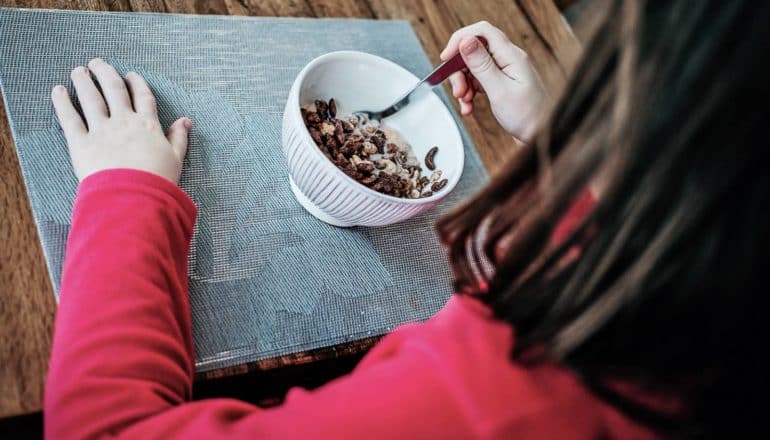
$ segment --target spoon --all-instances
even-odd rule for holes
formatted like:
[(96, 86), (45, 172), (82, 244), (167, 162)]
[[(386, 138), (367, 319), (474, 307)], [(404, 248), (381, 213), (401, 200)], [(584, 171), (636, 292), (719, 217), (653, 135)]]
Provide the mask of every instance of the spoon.
[(437, 66), (434, 70), (418, 83), (410, 90), (397, 100), (391, 105), (379, 111), (372, 111), (362, 110), (351, 113), (363, 122), (370, 121), (379, 123), (381, 120), (394, 114), (407, 106), (414, 97), (420, 92), (425, 89), (429, 90), (438, 85), (452, 74), (466, 67), (466, 65), (459, 52), (446, 61)]

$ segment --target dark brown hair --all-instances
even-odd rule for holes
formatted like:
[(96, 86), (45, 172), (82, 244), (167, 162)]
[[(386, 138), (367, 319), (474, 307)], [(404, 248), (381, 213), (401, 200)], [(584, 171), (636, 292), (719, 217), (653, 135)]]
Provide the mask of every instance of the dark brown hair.
[[(759, 369), (760, 301), (769, 293), (763, 271), (770, 260), (770, 176), (767, 141), (770, 69), (767, 64), (770, 21), (770, 2), (734, 1), (657, 1), (607, 0), (608, 9), (564, 93), (531, 144), (518, 153), (479, 195), (438, 223), (438, 232), (449, 251), (457, 292), (476, 295), (516, 329), (516, 343), (511, 356), (520, 361), (556, 360), (573, 369), (590, 389), (640, 421), (663, 432), (693, 435), (728, 433), (751, 427), (759, 410), (753, 404), (764, 387), (766, 372)], [(673, 393), (687, 399), (686, 414), (662, 414), (614, 392), (608, 383), (616, 380), (629, 381), (655, 392)], [(555, 228), (588, 185), (599, 180), (604, 188), (591, 212), (560, 245), (550, 240)], [(579, 257), (571, 260), (566, 252), (577, 245), (581, 249)]]

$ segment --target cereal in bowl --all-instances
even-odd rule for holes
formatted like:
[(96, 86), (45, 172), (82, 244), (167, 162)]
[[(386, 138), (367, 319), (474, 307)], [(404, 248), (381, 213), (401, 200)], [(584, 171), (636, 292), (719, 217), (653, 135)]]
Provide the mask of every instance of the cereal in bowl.
[(302, 117), (312, 139), (326, 157), (342, 171), (358, 182), (378, 192), (396, 197), (415, 199), (429, 197), (446, 186), (447, 179), (442, 179), (442, 171), (435, 168), (435, 157), (438, 152), (438, 146), (431, 147), (424, 160), (425, 165), (431, 172), (430, 176), (424, 176), (422, 167), (419, 161), (414, 155), (411, 147), (397, 132), (361, 119), (355, 116), (338, 117), (336, 103), (333, 98), (328, 101), (316, 100), (314, 104), (301, 108)]

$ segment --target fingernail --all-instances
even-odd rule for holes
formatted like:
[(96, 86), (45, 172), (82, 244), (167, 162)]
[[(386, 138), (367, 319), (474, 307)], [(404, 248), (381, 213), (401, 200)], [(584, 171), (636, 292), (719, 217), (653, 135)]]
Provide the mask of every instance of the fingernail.
[(185, 118), (183, 121), (183, 126), (188, 130), (190, 130), (192, 127), (192, 122), (189, 118)]
[(464, 54), (470, 54), (474, 52), (479, 48), (480, 44), (478, 40), (474, 37), (462, 43), (461, 48), (461, 52)]

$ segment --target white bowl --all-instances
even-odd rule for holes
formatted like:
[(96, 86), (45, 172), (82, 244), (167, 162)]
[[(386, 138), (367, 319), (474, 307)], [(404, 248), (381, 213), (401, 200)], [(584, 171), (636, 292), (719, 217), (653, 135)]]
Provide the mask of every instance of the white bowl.
[(336, 99), (338, 115), (346, 115), (358, 110), (378, 110), (390, 104), (419, 81), (416, 76), (391, 61), (366, 53), (351, 51), (340, 51), (326, 54), (314, 59), (299, 73), (290, 91), (283, 116), (282, 137), (283, 151), (287, 159), (291, 188), (300, 204), (313, 215), (324, 222), (337, 226), (379, 226), (404, 221), (429, 209), (449, 194), (459, 181), (464, 165), (463, 143), (456, 124), (449, 111), (437, 95), (431, 92), (415, 100), (402, 110), (384, 121), (385, 125), (398, 131), (410, 145), (427, 173), (427, 169), (422, 162), (428, 150), (436, 144), (439, 148), (435, 160), (436, 168), (442, 170), (442, 178), (448, 179), (447, 186), (429, 197), (418, 199), (404, 199), (379, 193), (359, 183), (338, 169), (317, 147), (306, 128), (299, 107), (311, 104), (317, 99), (325, 100)]

